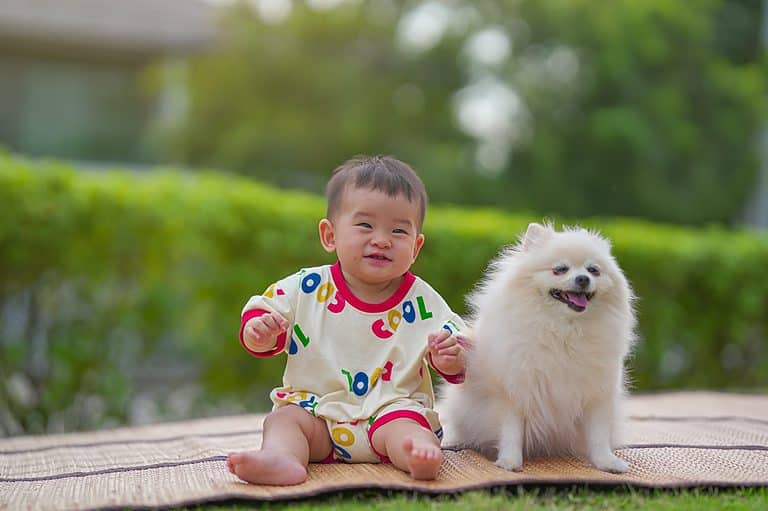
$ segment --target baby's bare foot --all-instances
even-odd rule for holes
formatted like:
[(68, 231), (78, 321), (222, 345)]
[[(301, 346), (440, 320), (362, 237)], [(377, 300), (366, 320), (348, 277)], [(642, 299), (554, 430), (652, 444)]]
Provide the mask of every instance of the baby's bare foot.
[(438, 472), (443, 459), (442, 451), (439, 446), (429, 442), (421, 442), (410, 437), (403, 439), (403, 447), (408, 456), (408, 466), (410, 474), (414, 479), (421, 480), (432, 480), (436, 478)]
[(260, 450), (237, 453), (232, 453), (228, 455), (227, 463), (229, 470), (243, 480), (255, 484), (280, 485), (292, 485), (299, 484), (305, 481), (307, 477), (307, 469), (298, 461), (282, 452)]

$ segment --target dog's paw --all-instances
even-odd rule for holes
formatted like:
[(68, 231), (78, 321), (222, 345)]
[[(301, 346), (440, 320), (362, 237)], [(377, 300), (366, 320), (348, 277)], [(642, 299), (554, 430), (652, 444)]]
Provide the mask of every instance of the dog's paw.
[(616, 456), (611, 453), (609, 456), (602, 456), (598, 458), (593, 458), (591, 461), (595, 468), (604, 471), (614, 473), (624, 473), (630, 468), (627, 462)]
[(500, 457), (495, 461), (495, 465), (505, 470), (518, 472), (522, 470), (523, 461), (522, 456), (506, 456), (504, 457)]

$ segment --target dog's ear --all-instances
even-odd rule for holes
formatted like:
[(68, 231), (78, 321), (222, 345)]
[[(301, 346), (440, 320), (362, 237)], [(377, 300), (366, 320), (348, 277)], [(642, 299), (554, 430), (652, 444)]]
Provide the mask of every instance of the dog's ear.
[(536, 244), (549, 238), (554, 232), (550, 225), (543, 225), (534, 222), (529, 224), (527, 230), (522, 239), (521, 244), (523, 250), (527, 250)]

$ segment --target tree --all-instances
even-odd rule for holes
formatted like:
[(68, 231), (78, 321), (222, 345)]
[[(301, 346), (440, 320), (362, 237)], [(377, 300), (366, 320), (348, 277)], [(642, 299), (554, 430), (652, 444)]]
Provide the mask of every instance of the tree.
[(263, 21), (244, 5), (237, 5), (224, 20), (224, 41), (217, 51), (193, 62), (188, 73), (192, 101), (187, 120), (179, 131), (174, 156), (188, 163), (230, 169), (284, 185), (300, 186), (319, 192), (332, 169), (350, 156), (362, 153), (394, 153), (417, 166), (427, 163), (449, 166), (452, 173), (460, 166), (460, 153), (470, 140), (453, 126), (450, 96), (461, 84), (461, 75), (451, 62), (456, 48), (445, 47), (424, 58), (405, 58), (393, 44), (395, 26), (399, 11), (376, 11), (363, 3), (354, 3), (320, 14), (298, 4), (289, 18), (277, 26)]
[(531, 144), (521, 150), (508, 168), (506, 177), (526, 191), (537, 210), (575, 216), (601, 214), (637, 216), (688, 223), (711, 221), (729, 222), (739, 219), (757, 169), (755, 141), (765, 110), (766, 69), (755, 50), (757, 25), (736, 35), (724, 28), (748, 17), (748, 2), (698, 1), (695, 9), (686, 4), (657, 0), (640, 2), (612, 1), (525, 2), (520, 15), (531, 21), (533, 36), (548, 51), (564, 44), (578, 52), (579, 78), (561, 91), (529, 91), (535, 125)]
[[(661, 0), (532, 0), (469, 2), (347, 2), (321, 13), (295, 2), (291, 15), (277, 25), (265, 22), (244, 5), (235, 6), (225, 19), (224, 42), (216, 51), (192, 63), (189, 74), (191, 106), (187, 120), (176, 133), (172, 157), (187, 163), (233, 170), (276, 183), (320, 191), (332, 168), (357, 153), (393, 153), (413, 164), (425, 180), (433, 201), (482, 204), (557, 216), (625, 215), (692, 224), (739, 221), (757, 169), (755, 138), (766, 112), (766, 61), (759, 39), (759, 0), (701, 0), (694, 6)], [(417, 18), (429, 21), (414, 32), (428, 43), (408, 48), (402, 36)]]

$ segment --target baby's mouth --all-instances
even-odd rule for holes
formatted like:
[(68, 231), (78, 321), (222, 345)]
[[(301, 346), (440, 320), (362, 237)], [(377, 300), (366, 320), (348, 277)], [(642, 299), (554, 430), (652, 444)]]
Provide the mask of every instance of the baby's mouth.
[(389, 261), (391, 260), (387, 257), (383, 255), (379, 254), (372, 254), (365, 256), (365, 258), (372, 259), (378, 261)]
[(580, 291), (571, 291), (555, 289), (551, 289), (550, 294), (552, 297), (566, 304), (568, 307), (577, 312), (582, 312), (586, 309), (589, 302), (593, 297), (595, 293), (591, 293)]

